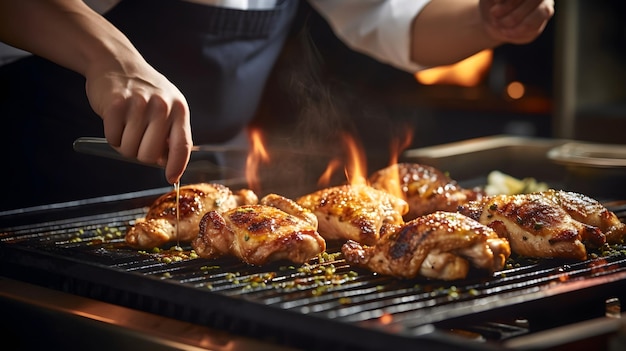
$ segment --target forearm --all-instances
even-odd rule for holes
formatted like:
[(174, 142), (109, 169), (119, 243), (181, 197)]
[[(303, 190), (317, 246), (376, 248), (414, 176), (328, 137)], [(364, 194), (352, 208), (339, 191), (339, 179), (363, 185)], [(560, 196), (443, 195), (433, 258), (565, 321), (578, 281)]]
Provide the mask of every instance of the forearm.
[(0, 0), (0, 40), (19, 48), (26, 50), (86, 76), (90, 70), (100, 69), (104, 66), (114, 66), (129, 65), (121, 70), (130, 70), (134, 60), (141, 59), (140, 55), (124, 35), (101, 16), (93, 11), (80, 0), (30, 0), (24, 1)]
[(11, 45), (24, 49), (83, 75), (86, 79), (85, 90), (93, 110), (102, 118), (104, 133), (110, 144), (124, 156), (149, 164), (158, 164), (166, 167), (166, 178), (172, 183), (179, 180), (188, 163), (192, 145), (189, 109), (184, 96), (171, 82), (147, 63), (123, 33), (104, 18), (85, 5), (82, 0), (0, 0), (0, 39)]
[(432, 0), (413, 21), (411, 44), (411, 57), (414, 62), (426, 66), (436, 66), (454, 63), (487, 48), (494, 47), (502, 43), (489, 36), (485, 29), (481, 17), (478, 0)]

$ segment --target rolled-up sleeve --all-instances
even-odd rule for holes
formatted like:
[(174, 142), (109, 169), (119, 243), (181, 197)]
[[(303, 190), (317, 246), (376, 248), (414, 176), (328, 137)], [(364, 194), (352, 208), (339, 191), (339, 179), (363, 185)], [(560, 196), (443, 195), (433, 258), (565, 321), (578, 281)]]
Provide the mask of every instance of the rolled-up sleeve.
[(430, 0), (309, 0), (310, 4), (326, 19), (337, 36), (341, 40), (353, 50), (366, 54), (379, 61), (409, 72), (415, 72), (424, 68), (410, 59), (411, 45), (411, 25), (413, 20)]

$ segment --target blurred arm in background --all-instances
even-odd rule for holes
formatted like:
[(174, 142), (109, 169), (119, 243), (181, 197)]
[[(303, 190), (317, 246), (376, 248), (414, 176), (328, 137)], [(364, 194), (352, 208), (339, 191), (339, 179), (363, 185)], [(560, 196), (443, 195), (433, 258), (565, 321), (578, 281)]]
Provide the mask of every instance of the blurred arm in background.
[(395, 0), (391, 1), (373, 0), (346, 0), (342, 1), (310, 0), (311, 4), (327, 19), (337, 36), (352, 48), (405, 71), (413, 72), (429, 67), (451, 64), (468, 57), (482, 50), (506, 43), (521, 44), (529, 43), (539, 36), (554, 13), (554, 4), (552, 0)]

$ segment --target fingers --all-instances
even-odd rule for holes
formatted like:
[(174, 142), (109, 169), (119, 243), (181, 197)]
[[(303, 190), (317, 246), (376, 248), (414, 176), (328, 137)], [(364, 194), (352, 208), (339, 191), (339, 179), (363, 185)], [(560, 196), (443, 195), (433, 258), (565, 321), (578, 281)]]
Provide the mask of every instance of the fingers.
[[(157, 96), (153, 96), (148, 102), (144, 112), (146, 117), (143, 135), (134, 135), (135, 140), (139, 141), (137, 148), (137, 159), (142, 162), (154, 164), (161, 160), (168, 147), (166, 141), (175, 116), (171, 116), (171, 109), (167, 102)], [(142, 120), (139, 116), (137, 119)], [(138, 125), (139, 129), (142, 125)]]
[(122, 142), (118, 150), (123, 156), (134, 158), (141, 162), (150, 163), (149, 160), (143, 160), (139, 153), (139, 147), (144, 142), (143, 140), (145, 132), (153, 117), (147, 107), (148, 103), (144, 97), (139, 95), (133, 95), (128, 101), (128, 107), (126, 113), (125, 124), (122, 136)]
[(127, 104), (126, 97), (120, 94), (112, 98), (108, 106), (105, 110), (102, 115), (104, 131), (107, 140), (110, 145), (114, 147), (119, 147), (122, 142), (122, 136), (125, 124), (124, 121), (120, 121), (118, 116), (126, 116)]
[(136, 158), (142, 162), (146, 162), (139, 159), (139, 147), (142, 142), (143, 137), (152, 117), (147, 107), (148, 103), (143, 95), (136, 93), (128, 96), (118, 95), (114, 98), (110, 108), (106, 110), (103, 119), (104, 130), (106, 138), (110, 145), (116, 148), (118, 152), (124, 156), (130, 158)]
[(501, 27), (510, 28), (518, 25), (528, 16), (534, 11), (542, 0), (529, 0), (525, 1), (517, 0), (511, 0), (494, 5), (492, 9), (492, 14), (495, 18), (495, 22)]
[(191, 133), (191, 130), (188, 123), (184, 123), (189, 113), (188, 112), (186, 106), (177, 103), (172, 110), (172, 114), (175, 115), (174, 121), (176, 121), (170, 130), (169, 139), (169, 148), (167, 156), (167, 160), (165, 173), (167, 181), (172, 184), (179, 181), (186, 168), (190, 158), (191, 149), (193, 145)]
[(552, 6), (547, 6), (546, 2), (542, 0), (529, 0), (525, 1), (515, 0), (498, 4), (493, 7), (492, 12), (497, 19), (496, 21), (501, 27), (511, 28), (519, 25), (531, 19), (538, 19), (545, 20), (552, 15), (546, 11)]
[(552, 16), (554, 12), (554, 3), (550, 0), (508, 0), (494, 2), (489, 9), (489, 15), (486, 19), (487, 24), (493, 27), (494, 31), (498, 33), (504, 41), (515, 43), (525, 43), (534, 40), (543, 30), (548, 21)]
[(143, 163), (150, 164), (158, 164), (166, 168), (166, 178), (171, 183), (178, 181), (182, 175), (188, 163), (192, 145), (188, 106), (181, 94), (170, 97), (165, 93), (154, 93), (147, 99), (141, 92), (135, 92), (135, 95), (127, 96), (120, 94), (112, 100), (109, 107), (104, 113), (104, 129), (107, 140), (119, 153), (128, 158), (133, 158)]

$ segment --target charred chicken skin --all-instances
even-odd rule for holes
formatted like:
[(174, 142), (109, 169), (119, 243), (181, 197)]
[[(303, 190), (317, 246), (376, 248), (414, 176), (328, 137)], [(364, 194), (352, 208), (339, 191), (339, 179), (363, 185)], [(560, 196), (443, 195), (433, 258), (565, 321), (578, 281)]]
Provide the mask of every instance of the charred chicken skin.
[(212, 210), (222, 212), (244, 204), (253, 204), (259, 202), (256, 195), (252, 190), (242, 189), (234, 193), (229, 188), (219, 183), (199, 183), (179, 187), (179, 206), (180, 212), (178, 220), (179, 225), (177, 238), (176, 197), (176, 191), (172, 191), (161, 196), (153, 202), (144, 218), (137, 219), (135, 225), (128, 230), (125, 239), (128, 245), (135, 248), (151, 248), (160, 246), (170, 241), (189, 242), (198, 235), (200, 221), (203, 215)]
[(522, 256), (548, 258), (560, 258), (582, 260), (587, 259), (587, 249), (600, 247), (607, 242), (607, 238), (614, 242), (622, 241), (625, 231), (624, 226), (613, 213), (609, 211), (596, 201), (580, 194), (565, 191), (549, 190), (548, 191), (528, 194), (491, 196), (459, 207), (459, 212), (495, 229), (500, 236), (508, 239), (513, 252)]
[(620, 221), (616, 214), (610, 211), (596, 200), (584, 195), (578, 193), (565, 191), (547, 190), (544, 195), (552, 198), (554, 202), (559, 204), (573, 219), (588, 225), (598, 228), (606, 237), (607, 243), (623, 243), (626, 232), (626, 225)]
[(399, 226), (385, 226), (384, 234), (376, 245), (367, 247), (350, 240), (342, 246), (342, 252), (347, 262), (352, 265), (364, 267), (378, 273), (408, 279), (420, 276), (433, 279), (448, 280), (464, 279), (472, 266), (490, 272), (502, 269), (511, 251), (507, 241), (497, 236), (494, 230), (458, 213), (438, 211), (417, 218)]
[(319, 232), (326, 240), (352, 240), (367, 245), (374, 245), (380, 237), (380, 230), (383, 224), (400, 224), (404, 222), (402, 217), (408, 210), (408, 204), (403, 200), (383, 191), (375, 189), (366, 185), (344, 185), (325, 189), (300, 197), (296, 201), (299, 205), (311, 211), (317, 216), (319, 223)]
[(372, 187), (388, 192), (404, 199), (409, 204), (409, 211), (403, 217), (407, 221), (432, 212), (439, 211), (455, 212), (458, 206), (471, 200), (475, 200), (482, 195), (482, 191), (475, 189), (464, 189), (458, 183), (436, 168), (416, 163), (399, 163), (379, 170), (371, 175), (369, 180)]
[(225, 255), (232, 255), (251, 265), (262, 265), (271, 261), (286, 260), (301, 264), (323, 252), (326, 248), (325, 240), (317, 233), (318, 219), (309, 211), (301, 207), (293, 201), (277, 194), (270, 194), (261, 199), (260, 204), (241, 206), (221, 213), (217, 211), (211, 211), (205, 214), (200, 223), (200, 233), (192, 242), (192, 247), (200, 257), (209, 258), (215, 258)]

